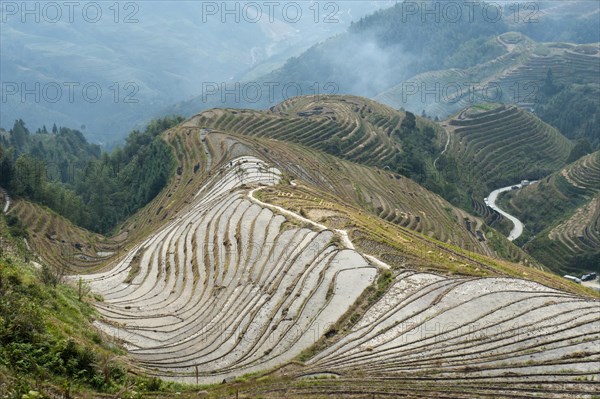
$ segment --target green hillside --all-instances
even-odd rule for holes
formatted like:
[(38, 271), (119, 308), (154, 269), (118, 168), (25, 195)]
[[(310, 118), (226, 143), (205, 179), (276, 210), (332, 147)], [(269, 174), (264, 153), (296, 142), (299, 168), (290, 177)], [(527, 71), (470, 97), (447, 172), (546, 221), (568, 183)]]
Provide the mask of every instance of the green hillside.
[[(56, 289), (83, 295), (95, 305), (85, 319), (74, 319), (79, 327), (103, 337), (118, 336), (127, 351), (112, 347), (122, 358), (121, 374), (103, 374), (100, 360), (88, 361), (87, 371), (70, 380), (44, 363), (34, 370), (16, 369), (7, 361), (1, 376), (18, 396), (34, 388), (48, 396), (71, 387), (74, 396), (167, 397), (280, 397), (282, 383), (292, 397), (330, 397), (344, 390), (348, 397), (427, 392), (436, 397), (460, 398), (458, 391), (499, 396), (507, 392), (506, 375), (511, 372), (511, 386), (535, 395), (527, 381), (535, 377), (540, 390), (548, 390), (552, 381), (568, 382), (582, 378), (556, 397), (565, 397), (590, 392), (590, 366), (596, 359), (591, 348), (598, 339), (591, 332), (596, 322), (587, 310), (596, 305), (593, 292), (551, 273), (477, 218), (453, 206), (407, 177), (377, 166), (386, 156), (369, 161), (342, 144), (342, 159), (328, 153), (310, 127), (334, 123), (341, 125), (339, 139), (395, 143), (402, 154), (404, 142), (392, 140), (384, 133), (392, 126), (400, 129), (409, 116), (358, 98), (329, 98), (321, 104), (287, 102), (269, 112), (213, 110), (203, 112), (158, 136), (172, 151), (177, 170), (157, 196), (119, 226), (112, 237), (90, 233), (44, 207), (14, 197), (6, 218), (24, 254), (48, 271), (84, 274), (68, 278), (74, 289), (58, 284)], [(541, 328), (553, 331), (533, 343), (526, 337)], [(415, 118), (411, 131), (422, 132), (431, 122)], [(442, 380), (442, 388), (423, 386), (423, 378)], [(414, 334), (413, 328), (435, 332), (433, 336)], [(27, 387), (16, 384), (15, 377), (32, 381)], [(151, 377), (191, 384), (186, 386), (162, 382)], [(499, 348), (483, 357), (481, 353), (491, 346)], [(37, 254), (27, 253), (22, 237)], [(492, 334), (486, 327), (491, 322), (498, 327)], [(474, 341), (464, 328), (481, 336)], [(356, 134), (362, 123), (367, 137)], [(429, 355), (425, 360), (417, 354), (425, 349)], [(452, 324), (462, 329), (435, 328)], [(105, 338), (91, 340), (102, 347)], [(70, 258), (60, 251), (71, 248)], [(389, 116), (399, 118), (390, 126)]]
[(585, 139), (597, 148), (600, 138), (596, 128), (600, 106), (600, 44), (538, 43), (517, 32), (510, 32), (489, 39), (490, 43), (501, 45), (506, 51), (494, 59), (466, 68), (451, 68), (420, 73), (378, 94), (375, 99), (391, 106), (425, 113), (433, 117), (445, 118), (464, 108), (479, 103), (496, 103), (515, 104), (525, 109), (533, 110), (541, 119), (558, 129), (570, 139)]
[(523, 247), (535, 257), (558, 273), (570, 273), (581, 274), (585, 272), (596, 270), (600, 260), (598, 248), (600, 234), (598, 225), (600, 180), (600, 152), (597, 151), (580, 159), (532, 186), (513, 194), (509, 194), (504, 200), (507, 211), (519, 217), (526, 225), (532, 240)]
[(469, 107), (447, 122), (447, 132), (450, 140), (447, 152), (439, 161), (441, 173), (456, 167), (460, 174), (458, 178), (460, 182), (467, 184), (471, 191), (479, 197), (484, 197), (494, 189), (515, 183), (525, 179), (536, 180), (558, 170), (565, 165), (573, 147), (572, 143), (559, 132), (530, 113), (513, 106), (496, 106), (491, 109), (476, 107)]
[[(126, 352), (121, 347), (117, 336), (104, 334), (93, 327), (99, 315), (91, 303), (102, 298), (93, 295), (85, 284), (64, 285), (64, 277), (59, 270), (51, 268), (34, 254), (28, 251), (20, 233), (15, 227), (14, 217), (1, 215), (0, 220), (0, 327), (0, 394), (4, 398), (20, 398), (31, 399), (53, 397), (99, 397), (103, 395), (117, 395), (132, 390), (144, 390), (152, 380), (127, 374), (130, 367)], [(159, 389), (162, 383), (155, 381), (150, 389)]]

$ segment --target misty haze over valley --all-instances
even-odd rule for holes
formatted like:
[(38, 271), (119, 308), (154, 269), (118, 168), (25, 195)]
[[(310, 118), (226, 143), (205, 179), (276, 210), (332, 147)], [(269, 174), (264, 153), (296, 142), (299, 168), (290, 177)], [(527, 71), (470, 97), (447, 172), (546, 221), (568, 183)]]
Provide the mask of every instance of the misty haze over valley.
[(213, 1), (209, 0), (0, 1), (0, 399), (108, 398), (358, 399), (391, 397), (446, 399), (497, 398), (592, 399), (600, 396), (600, 4), (597, 0), (416, 0)]

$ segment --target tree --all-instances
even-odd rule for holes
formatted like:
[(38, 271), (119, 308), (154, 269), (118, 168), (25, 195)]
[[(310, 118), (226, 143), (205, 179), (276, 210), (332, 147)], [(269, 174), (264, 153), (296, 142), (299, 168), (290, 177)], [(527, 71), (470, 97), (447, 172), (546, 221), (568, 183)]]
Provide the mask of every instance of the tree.
[(543, 93), (547, 96), (551, 96), (557, 93), (560, 89), (560, 88), (555, 85), (554, 81), (552, 68), (549, 68), (546, 75), (545, 82), (544, 80)]
[(404, 119), (401, 124), (401, 128), (405, 133), (408, 132), (414, 131), (416, 128), (416, 116), (412, 113), (407, 111)]
[(584, 139), (580, 139), (576, 144), (571, 151), (569, 156), (567, 160), (567, 164), (573, 162), (584, 156), (593, 152), (591, 145), (588, 140)]
[(79, 301), (82, 301), (84, 297), (88, 295), (91, 290), (91, 289), (87, 283), (80, 277), (78, 281), (78, 297)]
[(28, 139), (29, 131), (26, 129), (24, 121), (20, 119), (15, 121), (13, 128), (10, 132), (11, 134), (11, 144), (19, 151), (23, 150)]

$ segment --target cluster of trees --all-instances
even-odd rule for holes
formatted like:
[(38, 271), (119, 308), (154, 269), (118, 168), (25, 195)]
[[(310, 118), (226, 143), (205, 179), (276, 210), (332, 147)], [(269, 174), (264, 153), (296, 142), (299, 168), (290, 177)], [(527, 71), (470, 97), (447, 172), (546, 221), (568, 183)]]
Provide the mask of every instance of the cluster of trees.
[(576, 139), (587, 143), (591, 149), (600, 149), (600, 132), (598, 128), (600, 124), (600, 87), (596, 84), (561, 84), (554, 81), (551, 68), (549, 69), (546, 80), (540, 91), (539, 102), (536, 108), (536, 113), (541, 119), (555, 127), (570, 139)]
[(403, 153), (397, 154), (393, 162), (389, 167), (396, 172), (409, 177), (426, 188), (442, 196), (453, 203), (468, 206), (468, 203), (462, 204), (464, 197), (458, 190), (456, 185), (459, 175), (458, 163), (450, 157), (442, 156), (438, 161), (440, 169), (446, 172), (440, 177), (429, 168), (439, 150), (435, 142), (435, 130), (430, 126), (417, 127), (415, 115), (410, 112), (406, 112), (406, 117), (402, 122), (400, 128), (393, 131), (392, 136), (401, 143)]
[(107, 233), (133, 213), (153, 199), (167, 183), (175, 168), (175, 160), (170, 147), (158, 136), (164, 131), (182, 121), (182, 117), (168, 117), (151, 122), (143, 132), (136, 130), (129, 134), (123, 147), (118, 147), (108, 154), (97, 145), (88, 143), (82, 133), (76, 130), (54, 126), (49, 133), (45, 127), (31, 134), (22, 120), (17, 120), (10, 131), (0, 136), (0, 183), (12, 196), (25, 198), (50, 208), (78, 225), (99, 233)]
[[(382, 47), (391, 49), (399, 45), (403, 51), (418, 57), (412, 61), (415, 67), (415, 72), (444, 68), (459, 67), (467, 67), (489, 60), (502, 53), (502, 49), (489, 39), (508, 31), (508, 27), (502, 20), (491, 23), (483, 13), (477, 12), (470, 16), (465, 14), (456, 19), (445, 17), (444, 11), (445, 7), (444, 2), (430, 2), (438, 5), (420, 3), (421, 10), (415, 13), (408, 11), (406, 6), (400, 2), (391, 8), (382, 10), (361, 19), (350, 27), (350, 33), (364, 35), (373, 33), (377, 41)], [(439, 11), (425, 16), (424, 9)], [(407, 62), (402, 62), (402, 68)], [(480, 46), (485, 43), (481, 51)]]
[[(438, 167), (445, 172), (443, 176), (436, 175), (431, 168), (434, 159), (440, 150), (437, 146), (435, 140), (436, 134), (434, 128), (429, 125), (418, 126), (416, 115), (406, 110), (406, 115), (399, 127), (390, 132), (391, 138), (400, 144), (401, 149), (389, 163), (378, 166), (405, 176), (409, 177), (430, 190), (441, 195), (456, 204), (460, 204), (466, 207), (470, 204), (459, 191), (456, 184), (459, 180), (459, 167), (457, 161), (447, 155), (440, 157)], [(324, 150), (333, 155), (343, 158), (345, 152), (350, 151), (355, 144), (350, 141), (343, 141), (337, 136), (333, 136), (324, 143)]]
[(432, 156), (437, 150), (436, 146), (434, 142), (435, 136), (435, 131), (431, 126), (417, 127), (416, 118), (414, 114), (410, 112), (406, 112), (406, 116), (401, 123), (400, 128), (393, 131), (391, 136), (401, 143), (402, 154), (397, 154), (394, 163), (391, 167), (398, 173), (410, 177), (414, 180), (421, 183), (425, 182), (427, 178), (427, 160), (431, 160)]

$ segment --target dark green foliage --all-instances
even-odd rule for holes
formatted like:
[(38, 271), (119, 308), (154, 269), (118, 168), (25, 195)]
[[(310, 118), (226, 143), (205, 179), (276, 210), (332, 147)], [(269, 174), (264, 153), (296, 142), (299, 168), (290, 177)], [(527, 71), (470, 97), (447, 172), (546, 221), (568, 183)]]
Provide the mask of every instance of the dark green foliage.
[(549, 68), (546, 75), (546, 78), (542, 87), (542, 94), (546, 95), (547, 96), (551, 96), (555, 94), (561, 90), (563, 86), (558, 86), (554, 81), (552, 69), (550, 68)]
[(336, 136), (333, 136), (332, 138), (328, 140), (325, 144), (325, 148), (324, 149), (328, 152), (333, 155), (338, 156), (342, 155), (342, 143), (340, 138)]
[(389, 270), (384, 270), (380, 275), (377, 280), (377, 284), (376, 288), (372, 286), (367, 289), (374, 294), (369, 298), (369, 303), (372, 304), (381, 299), (386, 292), (390, 285), (394, 282), (394, 278), (392, 272)]
[(169, 147), (159, 136), (163, 131), (183, 121), (181, 117), (168, 117), (151, 122), (144, 131), (134, 131), (129, 135), (123, 148), (117, 148), (110, 153), (102, 153), (99, 146), (87, 143), (80, 131), (53, 127), (53, 135), (43, 129), (34, 134), (30, 134), (23, 121), (16, 121), (10, 133), (10, 148), (0, 147), (0, 185), (8, 190), (13, 196), (26, 198), (48, 207), (81, 226), (105, 234), (155, 197), (167, 183), (174, 169), (174, 158)]
[(427, 175), (427, 162), (431, 160), (432, 156), (436, 150), (434, 142), (435, 132), (431, 126), (426, 126), (418, 129), (415, 115), (410, 112), (406, 112), (406, 116), (401, 123), (400, 128), (395, 130), (392, 134), (392, 137), (401, 143), (402, 150), (402, 154), (397, 154), (390, 168), (401, 174), (409, 177), (418, 182), (423, 183), (432, 177)]
[(600, 148), (600, 104), (600, 86), (596, 84), (588, 84), (558, 85), (547, 78), (545, 85), (540, 89), (539, 103), (536, 109), (536, 114), (546, 122), (555, 127), (570, 139), (583, 139), (588, 141), (593, 149)]
[(22, 150), (24, 147), (28, 139), (29, 132), (26, 130), (24, 122), (20, 119), (14, 122), (15, 123), (11, 132), (10, 144), (18, 150)]
[(466, 68), (498, 57), (504, 53), (504, 49), (496, 40), (480, 36), (480, 37), (467, 40), (459, 46), (456, 52), (448, 57), (444, 62), (444, 66), (450, 68)]
[(414, 114), (410, 112), (406, 112), (406, 116), (402, 122), (401, 125), (401, 132), (405, 134), (406, 135), (412, 132), (416, 129), (416, 118)]
[(568, 268), (571, 270), (582, 271), (583, 273), (592, 272), (600, 272), (600, 251), (595, 251), (597, 252), (591, 253), (583, 254), (573, 257), (568, 264)]
[(586, 155), (587, 155), (593, 152), (592, 148), (588, 140), (584, 139), (579, 140), (573, 148), (567, 160), (567, 164), (575, 161)]
[(23, 238), (27, 238), (28, 234), (25, 227), (17, 216), (10, 214), (6, 216), (6, 223), (9, 229), (9, 233), (14, 237)]

